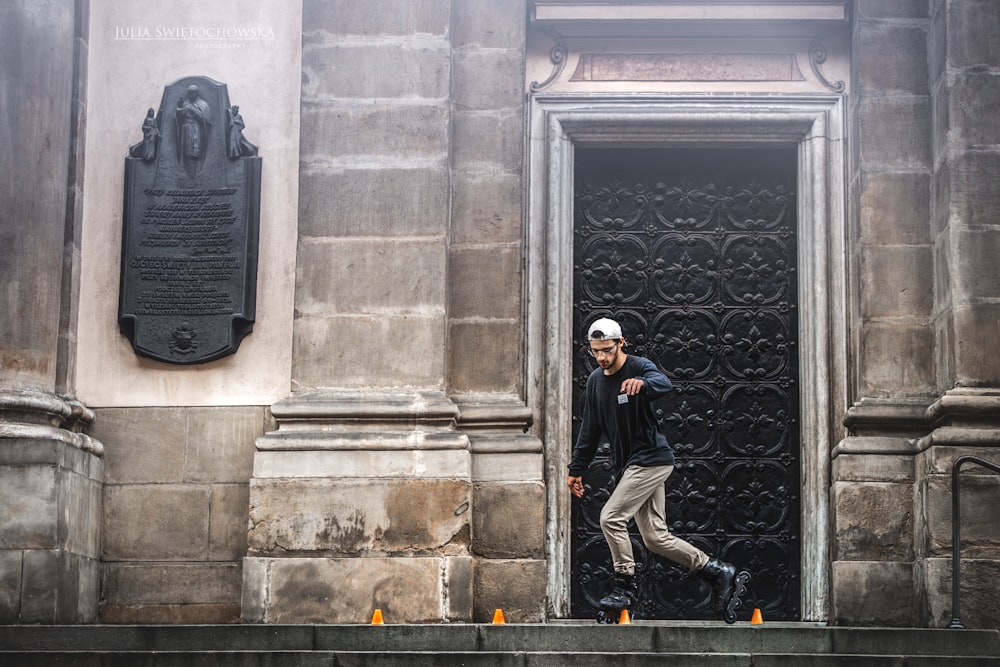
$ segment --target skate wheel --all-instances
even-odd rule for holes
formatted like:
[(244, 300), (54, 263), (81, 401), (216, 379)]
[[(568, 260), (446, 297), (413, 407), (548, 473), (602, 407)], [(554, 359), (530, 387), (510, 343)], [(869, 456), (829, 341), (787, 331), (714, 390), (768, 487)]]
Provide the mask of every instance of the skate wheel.
[(742, 597), (747, 589), (747, 585), (752, 576), (746, 571), (741, 571), (735, 578), (732, 598), (726, 608), (724, 615), (724, 619), (726, 623), (731, 624), (735, 622), (736, 618), (735, 611), (742, 607)]
[(598, 624), (616, 624), (619, 618), (612, 612), (602, 610), (598, 612), (597, 619)]

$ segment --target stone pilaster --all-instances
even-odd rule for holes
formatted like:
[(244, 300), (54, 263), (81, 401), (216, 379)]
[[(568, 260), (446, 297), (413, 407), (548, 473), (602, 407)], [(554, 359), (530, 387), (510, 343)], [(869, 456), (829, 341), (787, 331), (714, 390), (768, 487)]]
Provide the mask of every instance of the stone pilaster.
[(468, 395), (455, 398), (460, 408), (459, 427), (468, 436), (472, 458), (473, 506), (471, 544), (475, 567), (473, 610), (473, 621), (489, 623), (496, 608), (502, 608), (510, 622), (540, 622), (546, 619), (546, 589), (545, 536), (546, 498), (542, 441), (527, 432), (532, 422), (531, 410), (514, 397), (499, 395)]
[(93, 420), (93, 413), (79, 402), (36, 391), (0, 390), (0, 623), (84, 623), (97, 621), (100, 586), (100, 554), (102, 507), (103, 445), (80, 431)]
[[(952, 472), (957, 458), (970, 455), (1000, 466), (1000, 389), (959, 389), (946, 392), (928, 408), (928, 415), (934, 426), (926, 436), (917, 441), (915, 518), (917, 535), (915, 580), (920, 624), (935, 627), (948, 626), (956, 612), (952, 607), (953, 528), (952, 511), (954, 495)], [(961, 572), (960, 618), (966, 627), (996, 627), (1000, 612), (1000, 600), (984, 591), (995, 590), (995, 577), (1000, 568), (1000, 532), (993, 509), (1000, 501), (1000, 476), (986, 468), (970, 463), (962, 467), (958, 495), (961, 511), (959, 528)]]
[(472, 620), (472, 558), (470, 552), (472, 491), (468, 437), (456, 429), (458, 407), (442, 393), (427, 391), (371, 392), (329, 390), (290, 397), (271, 407), (278, 429), (258, 439), (250, 488), (249, 557), (244, 561), (243, 620), (273, 623), (367, 623), (376, 607), (382, 610), (387, 622), (410, 623)]

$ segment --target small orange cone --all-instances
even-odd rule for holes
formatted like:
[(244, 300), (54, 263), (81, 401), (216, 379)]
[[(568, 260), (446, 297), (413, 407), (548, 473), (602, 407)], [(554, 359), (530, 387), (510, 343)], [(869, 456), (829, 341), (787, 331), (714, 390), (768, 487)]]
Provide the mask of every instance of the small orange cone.
[(494, 613), (492, 623), (495, 624), (506, 624), (504, 614), (501, 608), (497, 608)]
[(383, 615), (381, 609), (375, 609), (372, 617), (371, 624), (376, 625), (380, 625), (384, 624)]
[(631, 624), (631, 621), (628, 609), (622, 609), (619, 618), (619, 624)]
[(762, 624), (764, 623), (760, 609), (761, 608), (755, 608), (753, 612), (752, 617), (750, 623), (754, 625)]

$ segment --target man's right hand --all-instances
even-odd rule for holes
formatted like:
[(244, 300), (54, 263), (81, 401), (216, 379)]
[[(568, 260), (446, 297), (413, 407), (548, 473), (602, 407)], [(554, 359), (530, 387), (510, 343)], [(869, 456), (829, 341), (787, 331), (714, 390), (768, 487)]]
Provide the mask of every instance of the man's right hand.
[(570, 489), (573, 495), (580, 499), (584, 494), (584, 488), (582, 478), (583, 477), (570, 475), (567, 480), (567, 485)]

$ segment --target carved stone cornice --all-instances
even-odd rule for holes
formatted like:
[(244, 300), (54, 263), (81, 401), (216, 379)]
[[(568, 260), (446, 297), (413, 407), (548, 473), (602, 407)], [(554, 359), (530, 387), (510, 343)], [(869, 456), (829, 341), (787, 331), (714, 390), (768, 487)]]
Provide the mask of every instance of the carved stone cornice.
[(537, 25), (552, 26), (565, 35), (585, 33), (600, 25), (605, 32), (610, 28), (622, 33), (641, 35), (724, 35), (743, 36), (765, 32), (808, 32), (824, 26), (846, 23), (850, 19), (851, 0), (715, 0), (656, 2), (640, 0), (530, 0), (530, 20)]
[(843, 421), (844, 425), (854, 431), (861, 433), (899, 432), (918, 433), (925, 431), (927, 427), (927, 411), (930, 401), (921, 399), (907, 400), (865, 398), (850, 407)]
[(934, 400), (895, 401), (891, 400), (865, 399), (850, 408), (843, 422), (854, 434), (841, 442), (834, 451), (834, 455), (845, 453), (916, 453), (934, 446), (1000, 447), (1000, 388), (953, 388)]
[(532, 410), (521, 400), (513, 396), (485, 394), (483, 395), (464, 395), (453, 397), (460, 410), (458, 422), (461, 429), (467, 431), (477, 431), (526, 432), (533, 422)]
[(468, 439), (456, 429), (459, 412), (458, 406), (443, 393), (435, 391), (377, 391), (326, 390), (292, 395), (271, 406), (271, 412), (277, 424), (277, 429), (257, 439), (257, 450), (361, 450), (468, 449)]
[(59, 441), (100, 457), (105, 450), (100, 442), (81, 431), (94, 421), (94, 413), (80, 401), (39, 391), (14, 389), (0, 389), (0, 444), (5, 440), (26, 440)]

